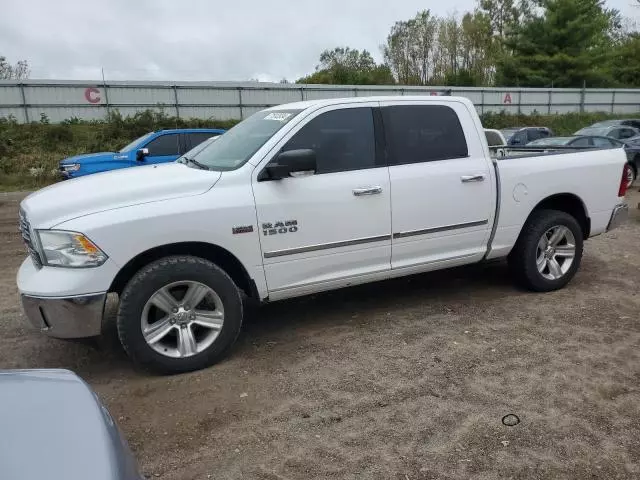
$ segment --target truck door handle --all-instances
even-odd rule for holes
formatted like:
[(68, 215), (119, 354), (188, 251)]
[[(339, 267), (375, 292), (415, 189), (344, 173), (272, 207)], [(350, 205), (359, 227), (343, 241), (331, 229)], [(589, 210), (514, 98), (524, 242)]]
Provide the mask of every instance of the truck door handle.
[(370, 187), (367, 187), (357, 188), (353, 190), (353, 195), (356, 196), (363, 196), (370, 195), (381, 194), (383, 190), (382, 187), (378, 186), (374, 186)]
[(481, 182), (485, 180), (486, 175), (484, 174), (476, 174), (474, 175), (467, 175), (461, 176), (461, 181), (462, 183)]

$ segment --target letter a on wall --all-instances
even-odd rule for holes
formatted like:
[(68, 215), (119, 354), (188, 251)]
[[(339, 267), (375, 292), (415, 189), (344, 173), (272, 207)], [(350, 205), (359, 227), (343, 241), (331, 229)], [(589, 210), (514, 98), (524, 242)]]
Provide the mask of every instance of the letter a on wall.
[(512, 100), (511, 95), (510, 93), (506, 93), (503, 102), (505, 104), (512, 104)]

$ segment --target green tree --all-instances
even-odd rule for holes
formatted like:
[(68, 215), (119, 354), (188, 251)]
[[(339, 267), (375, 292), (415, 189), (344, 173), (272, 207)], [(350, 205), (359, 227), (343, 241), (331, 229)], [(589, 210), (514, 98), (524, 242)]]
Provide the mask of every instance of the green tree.
[(534, 87), (581, 87), (585, 83), (592, 87), (611, 85), (612, 79), (605, 67), (608, 48), (612, 46), (612, 33), (619, 22), (618, 11), (606, 9), (603, 0), (539, 0), (542, 11), (526, 20), (507, 35), (505, 45), (511, 53), (504, 53), (497, 62), (496, 83), (500, 85), (514, 85)]
[(455, 16), (450, 16), (447, 18), (440, 19), (438, 29), (438, 43), (439, 49), (437, 57), (435, 69), (439, 78), (456, 78), (460, 65), (462, 41), (462, 29)]
[(22, 60), (18, 61), (15, 65), (10, 64), (4, 56), (0, 56), (0, 79), (9, 80), (21, 80), (29, 78), (30, 71), (27, 60)]
[(610, 64), (611, 72), (612, 76), (620, 86), (635, 87), (640, 87), (640, 33), (635, 32), (629, 34), (618, 43), (612, 52)]
[(489, 16), (477, 9), (475, 12), (465, 14), (462, 19), (461, 24), (461, 60), (460, 71), (465, 73), (455, 83), (447, 82), (453, 85), (477, 86), (486, 85), (491, 82), (494, 69), (494, 40), (493, 42)]
[(480, 11), (465, 14), (461, 20), (456, 16), (452, 15), (446, 18), (433, 17), (428, 9), (417, 13), (415, 17), (406, 21), (396, 22), (392, 27), (385, 44), (382, 48), (385, 60), (391, 69), (398, 83), (412, 85), (444, 84), (449, 85), (481, 85), (488, 81), (493, 70), (488, 54), (491, 50), (492, 38), (489, 17)]
[[(398, 21), (392, 27), (385, 44), (382, 48), (385, 61), (391, 70), (397, 82), (404, 85), (421, 84), (420, 71), (420, 58), (416, 55), (419, 48), (416, 43), (416, 36), (414, 35), (415, 25), (415, 21), (412, 19), (408, 21)], [(428, 55), (434, 55), (430, 51)]]
[(478, 5), (479, 9), (482, 13), (486, 14), (489, 19), (492, 34), (500, 39), (504, 39), (508, 32), (514, 29), (520, 21), (529, 17), (532, 11), (532, 0), (479, 0)]
[(331, 50), (326, 50), (320, 54), (320, 63), (313, 74), (299, 79), (296, 83), (325, 84), (362, 85), (385, 84), (394, 84), (394, 78), (389, 68), (385, 65), (378, 65), (367, 50), (361, 51), (347, 47), (338, 47)]

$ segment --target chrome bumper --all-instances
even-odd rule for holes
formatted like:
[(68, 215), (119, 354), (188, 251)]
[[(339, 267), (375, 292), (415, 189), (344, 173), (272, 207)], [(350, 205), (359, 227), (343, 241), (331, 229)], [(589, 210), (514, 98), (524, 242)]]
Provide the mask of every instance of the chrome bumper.
[(627, 221), (629, 217), (629, 208), (627, 204), (620, 204), (615, 207), (612, 213), (611, 218), (607, 227), (607, 231), (613, 230), (621, 225)]
[(60, 338), (80, 338), (97, 336), (101, 334), (103, 313), (106, 299), (106, 293), (73, 297), (57, 298), (35, 297), (21, 294), (21, 300), (24, 311), (33, 326), (49, 336)]

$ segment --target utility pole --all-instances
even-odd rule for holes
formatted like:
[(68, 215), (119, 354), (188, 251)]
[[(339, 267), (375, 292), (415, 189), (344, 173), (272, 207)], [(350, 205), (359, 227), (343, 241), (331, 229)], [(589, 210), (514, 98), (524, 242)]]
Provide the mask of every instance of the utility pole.
[(108, 90), (107, 85), (105, 79), (104, 69), (105, 68), (101, 67), (101, 72), (104, 91), (104, 95), (105, 99), (107, 114), (107, 119), (109, 119), (110, 113), (110, 108), (108, 94)]

